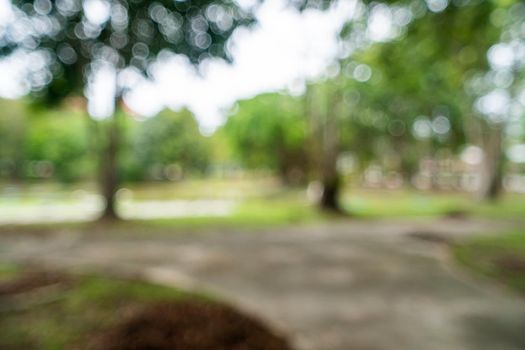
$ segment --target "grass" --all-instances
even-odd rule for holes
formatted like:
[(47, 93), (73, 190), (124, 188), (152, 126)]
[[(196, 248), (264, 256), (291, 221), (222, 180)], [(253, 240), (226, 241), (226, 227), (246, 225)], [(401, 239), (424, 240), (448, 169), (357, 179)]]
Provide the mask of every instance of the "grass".
[(327, 216), (322, 213), (314, 206), (303, 202), (285, 199), (277, 200), (256, 199), (245, 201), (239, 204), (232, 214), (224, 217), (213, 216), (191, 217), (134, 221), (133, 222), (145, 224), (152, 224), (158, 226), (187, 229), (218, 228), (242, 228), (246, 229), (266, 227), (274, 227), (315, 222), (326, 220)]
[[(351, 188), (341, 194), (341, 201), (343, 208), (355, 218), (370, 218), (374, 219), (389, 218), (413, 218), (436, 217), (444, 216), (454, 212), (461, 212), (474, 217), (517, 220), (525, 218), (525, 196), (521, 194), (505, 194), (499, 201), (492, 203), (485, 203), (474, 200), (472, 194), (467, 193), (420, 191), (413, 190), (357, 189)], [(244, 198), (239, 197), (239, 203), (231, 215), (223, 217), (194, 217), (152, 220), (152, 222), (177, 227), (247, 227), (274, 226), (315, 222), (334, 219), (334, 216), (320, 212), (315, 204), (309, 201), (304, 190), (299, 188), (291, 189), (276, 189), (274, 185), (268, 185), (268, 191), (257, 193), (252, 189)], [(225, 191), (226, 186), (223, 182), (219, 188)], [(241, 188), (249, 188), (248, 183), (243, 183)], [(191, 194), (187, 193), (181, 198), (187, 198)]]
[[(355, 190), (343, 194), (342, 199), (343, 208), (355, 219), (374, 219), (405, 218), (405, 219), (442, 217), (452, 213), (459, 212), (472, 217), (479, 217), (506, 220), (523, 220), (525, 216), (525, 195), (506, 194), (500, 201), (493, 203), (483, 203), (476, 201), (468, 194), (425, 192), (402, 190), (391, 191), (385, 190)], [(339, 217), (321, 212), (314, 203), (309, 203), (303, 191), (297, 190), (289, 190), (265, 197), (251, 198), (241, 201), (232, 214), (224, 217), (195, 217), (164, 219), (158, 219), (139, 222), (143, 224), (176, 228), (245, 228), (272, 227), (319, 222), (333, 220)]]
[[(180, 217), (167, 219), (131, 220), (121, 226), (131, 230), (137, 226), (148, 232), (157, 228), (178, 230), (216, 228), (243, 228), (274, 227), (331, 220), (335, 217), (321, 212), (308, 200), (305, 189), (300, 188), (290, 189), (284, 188), (274, 179), (248, 179), (230, 180), (203, 179), (172, 183), (157, 183), (129, 186), (122, 189), (121, 199), (125, 201), (171, 200), (216, 199), (227, 199), (236, 202), (232, 213), (227, 216)], [(363, 189), (349, 187), (341, 196), (342, 207), (355, 218), (375, 219), (392, 218), (432, 218), (460, 212), (468, 216), (510, 220), (523, 220), (525, 216), (525, 195), (507, 194), (496, 203), (481, 203), (474, 200), (472, 195), (468, 193), (424, 191), (409, 190)], [(24, 210), (24, 203), (54, 195), (61, 204), (65, 200), (73, 200), (73, 193), (94, 193), (89, 186), (80, 184), (76, 187), (61, 188), (51, 184), (46, 191), (47, 185), (33, 186), (28, 189), (20, 188), (17, 197), (0, 199), (0, 207), (11, 208), (18, 205), (17, 210)], [(66, 224), (36, 225), (56, 228), (86, 226), (86, 224)], [(81, 192), (84, 186), (88, 191)], [(83, 199), (78, 196), (77, 203)]]
[(11, 278), (17, 275), (19, 271), (17, 270), (19, 269), (12, 265), (3, 264), (0, 264), (0, 281)]
[(497, 280), (525, 295), (525, 230), (517, 230), (506, 233), (481, 237), (472, 238), (454, 245), (452, 249), (455, 257), (458, 262), (478, 274), (492, 278)]
[[(203, 296), (190, 294), (174, 289), (136, 281), (112, 279), (92, 276), (75, 276), (72, 286), (59, 293), (59, 297), (53, 302), (37, 304), (31, 304), (26, 308), (16, 311), (0, 311), (0, 349), (24, 350), (29, 349), (55, 350), (62, 349), (83, 348), (91, 336), (113, 324), (129, 311), (146, 303), (170, 300), (182, 300), (190, 298), (206, 298)], [(0, 280), (15, 277), (20, 270), (12, 266), (6, 265), (0, 265)]]
[[(11, 232), (49, 232), (65, 230), (92, 232), (103, 232), (150, 234), (161, 233), (170, 234), (190, 231), (212, 229), (234, 229), (249, 230), (261, 228), (276, 228), (293, 225), (330, 221), (343, 218), (323, 213), (313, 204), (308, 202), (302, 191), (294, 190), (279, 193), (271, 196), (245, 199), (238, 204), (232, 214), (224, 217), (212, 216), (189, 217), (143, 220), (127, 220), (108, 227), (92, 223), (61, 223), (0, 226), (0, 233)], [(441, 193), (406, 191), (358, 190), (344, 194), (342, 201), (345, 209), (351, 214), (351, 219), (389, 219), (393, 218), (420, 219), (442, 217), (452, 212), (462, 212), (471, 217), (521, 221), (525, 219), (525, 199), (523, 195), (507, 195), (495, 203), (481, 203), (474, 201), (466, 194)]]
[(346, 209), (357, 217), (374, 218), (382, 218), (401, 217), (405, 218), (416, 217), (433, 217), (446, 215), (452, 212), (462, 212), (470, 216), (500, 219), (518, 219), (525, 218), (525, 196), (518, 194), (506, 194), (499, 200), (494, 203), (476, 201), (470, 193), (437, 192), (408, 190), (365, 190), (359, 189), (354, 191), (350, 190), (343, 197), (343, 203)]
[(447, 193), (425, 192), (406, 190), (357, 190), (348, 192), (344, 198), (343, 203), (348, 211), (359, 217), (372, 218), (407, 217), (441, 216), (446, 214), (451, 211), (462, 210), (469, 201), (465, 196)]

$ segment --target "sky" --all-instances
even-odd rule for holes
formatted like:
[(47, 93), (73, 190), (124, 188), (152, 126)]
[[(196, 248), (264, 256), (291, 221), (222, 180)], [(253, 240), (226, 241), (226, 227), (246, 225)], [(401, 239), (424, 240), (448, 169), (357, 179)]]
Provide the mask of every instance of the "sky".
[(231, 52), (234, 61), (231, 65), (219, 60), (209, 62), (201, 68), (202, 76), (196, 75), (185, 59), (181, 57), (172, 58), (151, 68), (153, 81), (139, 83), (126, 99), (128, 106), (140, 114), (149, 115), (155, 114), (163, 104), (175, 110), (186, 105), (196, 114), (203, 131), (212, 130), (224, 121), (224, 111), (230, 108), (237, 100), (249, 98), (264, 92), (287, 89), (294, 93), (300, 93), (305, 79), (314, 79), (322, 75), (339, 51), (337, 34), (343, 22), (352, 15), (352, 1), (341, 1), (338, 7), (326, 12), (308, 10), (302, 13), (285, 6), (281, 0), (269, 0), (264, 2), (257, 13), (258, 23), (254, 28), (238, 30), (232, 39)]
[[(166, 107), (176, 110), (186, 106), (195, 114), (203, 133), (209, 134), (225, 121), (227, 113), (238, 100), (250, 98), (265, 92), (287, 90), (294, 94), (300, 94), (304, 88), (304, 81), (317, 79), (331, 71), (329, 67), (341, 52), (337, 34), (344, 23), (359, 15), (360, 9), (357, 0), (339, 0), (327, 12), (310, 9), (300, 12), (285, 4), (286, 0), (265, 0), (256, 12), (258, 23), (250, 29), (243, 28), (235, 32), (228, 47), (233, 59), (232, 65), (218, 60), (205, 62), (200, 68), (199, 75), (183, 56), (172, 56), (159, 59), (149, 70), (150, 76), (147, 80), (131, 69), (120, 72), (117, 77), (113, 68), (101, 66), (97, 74), (90, 79), (85, 92), (88, 102), (88, 112), (95, 118), (105, 118), (113, 114), (114, 106), (115, 79), (122, 86), (129, 87), (129, 92), (124, 97), (126, 104), (137, 116), (146, 118), (154, 115)], [(26, 67), (39, 71), (44, 60), (38, 57), (38, 52), (20, 54), (0, 62), (0, 97), (19, 98), (31, 89), (24, 76)], [(400, 29), (411, 21), (412, 13), (405, 8), (390, 8), (383, 4), (377, 4), (371, 10), (367, 25), (367, 37), (372, 42), (388, 41), (400, 33)], [(486, 115), (501, 115), (500, 107), (508, 106), (508, 97), (503, 89), (493, 91), (479, 99), (475, 107)], [(512, 62), (512, 47), (505, 44), (496, 44), (486, 53), (494, 71), (505, 71)], [(108, 20), (109, 9), (105, 0), (84, 0), (84, 10), (89, 20), (98, 23)], [(449, 3), (445, 0), (426, 0), (428, 11), (442, 12)], [(11, 16), (9, 9), (9, 0), (0, 0), (0, 28)], [(355, 79), (365, 82), (373, 73), (368, 66), (360, 65), (356, 68), (367, 74), (353, 74)], [(241, 6), (248, 6), (255, 0), (237, 0)], [(43, 85), (51, 77), (37, 74)]]
[[(172, 57), (162, 60), (150, 68), (151, 79), (145, 80), (131, 70), (123, 72), (116, 78), (113, 69), (104, 66), (89, 83), (86, 92), (89, 102), (88, 110), (94, 118), (104, 118), (112, 113), (114, 103), (112, 97), (116, 79), (122, 84), (132, 88), (125, 98), (126, 105), (138, 114), (145, 117), (154, 115), (166, 107), (177, 110), (185, 105), (195, 114), (204, 133), (210, 133), (225, 120), (225, 111), (232, 107), (237, 100), (249, 98), (261, 93), (286, 89), (294, 93), (300, 93), (305, 79), (314, 79), (322, 76), (339, 51), (337, 36), (341, 26), (355, 11), (355, 0), (340, 0), (336, 6), (328, 11), (307, 10), (301, 13), (285, 4), (285, 0), (266, 0), (257, 10), (257, 25), (249, 29), (244, 28), (235, 32), (229, 47), (233, 58), (232, 65), (218, 60), (205, 62), (198, 75), (184, 57)], [(19, 78), (24, 66), (30, 64), (31, 58), (17, 57), (0, 63), (0, 97), (15, 98), (27, 93), (28, 89)], [(103, 6), (84, 7), (84, 11), (92, 11), (91, 17), (99, 19), (105, 15)], [(0, 0), (0, 22), (8, 19), (8, 0)], [(244, 7), (251, 0), (238, 0)]]

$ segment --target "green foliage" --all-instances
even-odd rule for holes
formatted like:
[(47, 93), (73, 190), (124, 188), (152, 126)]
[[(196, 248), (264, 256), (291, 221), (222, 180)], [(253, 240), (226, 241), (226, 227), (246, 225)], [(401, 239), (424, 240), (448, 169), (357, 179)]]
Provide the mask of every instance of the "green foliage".
[(26, 135), (26, 114), (23, 108), (22, 104), (6, 100), (0, 100), (0, 109), (3, 111), (0, 114), (0, 177), (9, 177), (13, 179), (17, 179), (21, 176), (23, 155), (22, 156), (23, 148), (20, 146), (24, 143)]
[[(96, 166), (97, 158), (93, 156), (98, 144), (106, 134), (97, 130), (107, 125), (92, 122), (86, 114), (68, 109), (44, 111), (26, 108), (20, 102), (10, 101), (1, 101), (5, 111), (0, 114), (0, 178), (37, 180), (49, 179), (65, 182), (93, 179), (92, 171)], [(141, 181), (151, 179), (179, 179), (188, 175), (202, 175), (208, 170), (211, 159), (211, 149), (210, 140), (201, 134), (194, 116), (187, 110), (176, 112), (167, 110), (142, 122), (123, 114), (119, 118), (123, 128), (122, 142), (127, 146), (123, 148), (120, 163), (122, 181)], [(95, 133), (88, 129), (95, 128)]]
[[(356, 48), (350, 57), (341, 62), (341, 75), (331, 85), (340, 84), (343, 91), (347, 117), (343, 132), (346, 148), (352, 151), (361, 165), (372, 161), (380, 164), (387, 169), (399, 171), (409, 180), (416, 171), (422, 158), (436, 159), (441, 154), (457, 154), (467, 143), (480, 144), (480, 136), (476, 134), (481, 117), (474, 107), (476, 96), (468, 87), (469, 81), (474, 77), (485, 74), (490, 68), (487, 58), (489, 48), (500, 41), (504, 29), (496, 17), (513, 17), (512, 12), (519, 12), (515, 1), (504, 2), (483, 1), (458, 4), (452, 1), (442, 12), (434, 13), (425, 9), (421, 15), (415, 16), (406, 27), (402, 27), (398, 37), (389, 41), (364, 44)], [(363, 29), (355, 22), (344, 27), (341, 37), (350, 43)], [(367, 79), (356, 79), (356, 72), (360, 69), (368, 69), (371, 76)], [(436, 132), (435, 123), (443, 120), (448, 126), (447, 132)], [(423, 136), (416, 133), (418, 124), (426, 124), (429, 133)], [(391, 1), (397, 6), (407, 6), (405, 1)]]
[[(117, 74), (130, 68), (147, 78), (152, 62), (179, 54), (196, 65), (208, 58), (230, 59), (226, 46), (227, 41), (237, 27), (253, 23), (255, 19), (250, 12), (244, 10), (234, 2), (227, 0), (193, 0), (183, 1), (161, 0), (153, 2), (139, 0), (130, 1), (122, 0), (98, 2), (94, 12), (91, 3), (77, 0), (35, 3), (31, 0), (13, 0), (13, 20), (8, 22), (0, 34), (0, 57), (10, 56), (18, 54), (23, 56), (28, 52), (35, 56), (28, 60), (43, 62), (40, 67), (36, 65), (26, 73), (25, 82), (31, 90), (32, 101), (46, 106), (57, 105), (71, 95), (81, 95), (92, 78), (105, 67)], [(104, 123), (107, 135), (97, 147), (99, 155), (99, 174), (98, 179), (105, 204), (103, 215), (106, 219), (116, 219), (116, 194), (120, 181), (118, 152), (120, 144), (118, 137), (120, 125), (115, 119), (112, 123)], [(109, 97), (116, 101), (121, 99), (129, 87), (121, 85), (116, 78), (114, 94)], [(18, 31), (21, 35), (9, 35)]]
[(279, 172), (286, 182), (295, 170), (304, 176), (307, 169), (307, 152), (306, 145), (308, 125), (304, 113), (304, 108), (301, 99), (278, 93), (262, 94), (250, 100), (241, 101), (236, 107), (221, 132), (229, 139), (236, 156), (244, 167), (254, 169), (271, 169)]
[(32, 178), (50, 177), (54, 176), (58, 181), (68, 182), (85, 178), (86, 170), (90, 169), (87, 142), (87, 136), (84, 125), (87, 118), (85, 114), (68, 111), (53, 111), (42, 115), (35, 115), (30, 118), (24, 150), (25, 158), (29, 163), (25, 176)]
[[(417, 15), (415, 10), (409, 24), (400, 27), (399, 37), (387, 42), (369, 42), (355, 47), (350, 56), (340, 62), (340, 74), (333, 78), (310, 83), (303, 99), (277, 93), (268, 93), (239, 103), (225, 125), (211, 138), (202, 137), (191, 113), (187, 111), (176, 113), (166, 111), (141, 123), (126, 116), (122, 122), (125, 132), (121, 142), (127, 146), (121, 153), (121, 177), (126, 180), (177, 179), (189, 174), (203, 174), (214, 164), (241, 164), (244, 168), (271, 170), (279, 174), (286, 182), (293, 182), (297, 174), (303, 180), (312, 171), (315, 155), (321, 148), (322, 124), (329, 118), (335, 118), (337, 133), (325, 132), (326, 140), (338, 136), (336, 152), (349, 152), (361, 170), (372, 164), (380, 164), (383, 170), (401, 173), (407, 181), (417, 174), (423, 159), (435, 160), (456, 158), (466, 144), (480, 144), (483, 132), (478, 126), (480, 113), (473, 107), (481, 92), (473, 93), (467, 84), (472, 78), (485, 75), (491, 68), (486, 56), (490, 47), (501, 40), (510, 42), (520, 35), (524, 6), (515, 0), (454, 2), (438, 13), (431, 12), (422, 1), (423, 11)], [(52, 75), (48, 86), (35, 89), (33, 97), (60, 100), (70, 93), (79, 93), (85, 82), (84, 74), (97, 67), (92, 63), (100, 58), (107, 59), (118, 69), (133, 66), (143, 73), (158, 53), (165, 49), (185, 55), (194, 63), (209, 56), (228, 57), (223, 45), (236, 26), (252, 23), (253, 17), (228, 1), (174, 2), (162, 1), (152, 4), (142, 1), (115, 1), (124, 7), (129, 22), (121, 28), (110, 20), (100, 24), (89, 38), (79, 31), (84, 14), (81, 7), (65, 14), (54, 2), (47, 16), (60, 22), (57, 35), (31, 33), (40, 49), (49, 50)], [(86, 157), (88, 142), (94, 142), (86, 137), (81, 116), (65, 116), (62, 112), (34, 112), (31, 116), (16, 106), (8, 106), (0, 116), (0, 173), (5, 177), (38, 177), (38, 173), (47, 174), (49, 165), (53, 166), (55, 178), (65, 182), (81, 179), (88, 169), (94, 167), (94, 160)], [(366, 1), (363, 17), (344, 27), (341, 37), (347, 44), (366, 31), (367, 17), (374, 6), (388, 4), (399, 10), (403, 5), (415, 9), (412, 1)], [(222, 30), (208, 15), (217, 10), (216, 5), (229, 9), (234, 21), (227, 30)], [(167, 32), (154, 13), (161, 14), (165, 9), (172, 18), (185, 19), (178, 34)], [(35, 16), (33, 2), (18, 0), (13, 3), (24, 8), (19, 16)], [(1, 41), (3, 55), (26, 44), (7, 40)], [(76, 56), (75, 62), (65, 63), (61, 54), (65, 47), (72, 48)], [(299, 1), (296, 6), (326, 8), (330, 2)], [(436, 132), (433, 123), (443, 117), (450, 126), (446, 132)], [(356, 79), (356, 71), (360, 67), (371, 72), (369, 79)], [(415, 128), (422, 120), (429, 129), (428, 135), (418, 135)], [(196, 36), (202, 34), (211, 41), (209, 47), (200, 46)], [(512, 84), (518, 86), (524, 72), (516, 72)], [(125, 34), (127, 41), (120, 46), (115, 43)], [(103, 144), (110, 138), (106, 136), (98, 150), (104, 152)], [(111, 120), (99, 123), (110, 125)]]
[[(230, 58), (225, 46), (227, 40), (238, 26), (251, 24), (254, 20), (251, 14), (230, 1), (216, 0), (182, 1), (160, 0), (153, 3), (146, 1), (114, 1), (107, 3), (108, 17), (91, 20), (92, 16), (86, 10), (81, 1), (53, 2), (35, 5), (33, 0), (14, 0), (16, 18), (9, 26), (24, 26), (27, 31), (21, 38), (4, 34), (0, 36), (0, 56), (7, 56), (20, 49), (43, 50), (47, 53), (46, 57), (48, 69), (41, 70), (28, 77), (28, 83), (32, 83), (32, 94), (35, 100), (50, 104), (56, 104), (72, 94), (80, 95), (87, 80), (85, 75), (93, 72), (102, 60), (119, 69), (133, 67), (145, 74), (149, 64), (163, 50), (186, 56), (193, 63), (197, 63), (208, 57)], [(52, 30), (45, 30), (34, 19), (56, 24)], [(48, 76), (44, 81), (38, 79), (38, 74)], [(8, 27), (4, 33), (8, 33), (12, 28)], [(123, 91), (117, 91), (120, 97)]]
[(130, 149), (135, 168), (142, 169), (142, 179), (160, 179), (181, 180), (185, 175), (194, 174), (203, 174), (207, 171), (210, 161), (210, 151), (209, 140), (200, 133), (197, 122), (190, 111), (184, 109), (178, 112), (166, 110), (156, 116), (134, 125), (130, 142)]
[(2, 101), (3, 113), (0, 114), (0, 176), (5, 178), (18, 179), (45, 179), (52, 178), (64, 182), (69, 182), (82, 179), (90, 166), (89, 157), (87, 151), (87, 136), (85, 132), (84, 124), (87, 117), (85, 114), (69, 110), (56, 110), (46, 111), (29, 109), (20, 102), (10, 101)]

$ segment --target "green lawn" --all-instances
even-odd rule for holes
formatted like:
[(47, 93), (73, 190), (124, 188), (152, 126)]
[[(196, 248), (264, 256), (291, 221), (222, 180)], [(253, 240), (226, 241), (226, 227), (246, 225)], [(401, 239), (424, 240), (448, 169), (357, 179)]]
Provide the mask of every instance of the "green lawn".
[(520, 292), (525, 294), (525, 230), (518, 230), (513, 232), (497, 235), (492, 235), (484, 237), (473, 238), (457, 244), (453, 246), (453, 253), (458, 262), (479, 274), (493, 278), (503, 283)]
[[(525, 195), (515, 194), (507, 194), (495, 203), (483, 203), (475, 200), (472, 194), (464, 193), (421, 191), (410, 190), (360, 189), (349, 188), (341, 195), (341, 203), (344, 209), (354, 218), (412, 218), (439, 217), (454, 213), (461, 212), (468, 216), (501, 219), (525, 219)], [(153, 220), (155, 222), (176, 226), (203, 227), (226, 226), (266, 226), (305, 223), (327, 220), (332, 220), (338, 217), (320, 212), (315, 204), (308, 200), (305, 189), (287, 189), (266, 183), (268, 191), (250, 189), (244, 197), (240, 196), (238, 205), (232, 214), (226, 217), (202, 217)], [(209, 190), (214, 193), (225, 191), (227, 187), (223, 182), (217, 191)], [(187, 192), (177, 192), (185, 199), (191, 194)], [(241, 187), (246, 189), (250, 188), (249, 183), (244, 182)], [(197, 191), (198, 186), (193, 183), (190, 185)], [(146, 195), (142, 191), (141, 199)], [(264, 188), (265, 182), (260, 184)]]
[[(462, 213), (467, 216), (507, 220), (525, 220), (525, 195), (507, 194), (495, 203), (484, 203), (474, 200), (471, 194), (463, 193), (424, 192), (408, 190), (378, 190), (358, 189), (346, 191), (343, 195), (341, 200), (344, 210), (350, 214), (349, 218), (362, 219), (405, 218), (427, 218), (447, 216), (452, 213)], [(240, 201), (237, 207), (231, 215), (224, 217), (206, 217), (158, 219), (149, 222), (166, 226), (189, 228), (224, 227), (263, 227), (317, 222), (344, 218), (321, 212), (314, 203), (309, 202), (303, 190), (294, 189), (277, 192), (270, 195), (251, 197)]]
[[(205, 298), (170, 288), (134, 281), (91, 276), (73, 276), (71, 285), (59, 291), (47, 291), (43, 295), (21, 296), (16, 297), (17, 302), (7, 301), (0, 296), (0, 349), (22, 350), (31, 349), (52, 350), (82, 348), (91, 336), (113, 324), (129, 311), (150, 302), (173, 300), (181, 300), (191, 298)], [(20, 273), (18, 269), (12, 266), (0, 265), (0, 281), (15, 277)], [(41, 298), (45, 302), (38, 302)]]
[(515, 194), (506, 194), (499, 200), (493, 203), (485, 203), (475, 200), (472, 194), (406, 190), (368, 190), (358, 189), (347, 191), (343, 197), (343, 204), (348, 211), (359, 217), (381, 218), (392, 217), (410, 217), (441, 216), (456, 212), (462, 212), (470, 216), (505, 219), (518, 219), (525, 218), (525, 195)]
[[(216, 199), (226, 199), (234, 202), (231, 215), (220, 217), (215, 216), (183, 217), (166, 219), (132, 220), (128, 226), (138, 225), (143, 227), (156, 226), (167, 228), (244, 228), (276, 226), (333, 220), (336, 216), (320, 212), (314, 203), (308, 199), (304, 188), (289, 189), (284, 187), (274, 180), (255, 179), (225, 180), (202, 179), (173, 183), (160, 183), (133, 185), (123, 188), (121, 198), (125, 201)], [(457, 192), (420, 191), (405, 189), (396, 190), (376, 189), (366, 189), (349, 187), (342, 193), (341, 200), (343, 208), (354, 218), (421, 218), (446, 216), (452, 213), (462, 213), (467, 216), (491, 218), (507, 220), (525, 220), (525, 194), (506, 194), (496, 203), (481, 203), (475, 200), (472, 194)], [(21, 187), (15, 197), (0, 197), (0, 207), (19, 206), (18, 210), (24, 210), (23, 205), (40, 202), (69, 203), (82, 200), (82, 193), (96, 193), (90, 184), (61, 187), (55, 184), (43, 184), (38, 186)]]

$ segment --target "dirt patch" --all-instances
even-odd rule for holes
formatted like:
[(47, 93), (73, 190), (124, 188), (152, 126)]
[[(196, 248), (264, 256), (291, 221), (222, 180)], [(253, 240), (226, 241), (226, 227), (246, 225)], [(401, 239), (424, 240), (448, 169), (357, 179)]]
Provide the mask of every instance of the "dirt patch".
[(3, 281), (0, 281), (0, 297), (4, 297), (13, 296), (24, 293), (34, 292), (44, 288), (55, 286), (63, 286), (68, 285), (71, 281), (71, 279), (65, 275), (56, 272), (30, 271), (26, 271), (16, 278)]
[(88, 348), (100, 350), (291, 350), (284, 338), (276, 335), (270, 331), (256, 319), (242, 314), (228, 306), (194, 301), (163, 303), (151, 305), (139, 311), (112, 329), (105, 333)]
[(525, 275), (525, 257), (518, 256), (514, 255), (507, 255), (501, 256), (493, 259), (493, 263), (502, 273), (515, 275), (516, 274), (521, 274)]
[(447, 244), (451, 243), (450, 242), (450, 238), (443, 234), (437, 232), (425, 231), (418, 231), (414, 232), (408, 233), (408, 236), (412, 238), (432, 243)]
[(450, 219), (465, 219), (469, 217), (469, 215), (468, 211), (461, 209), (453, 209), (446, 212), (445, 211), (444, 217)]

